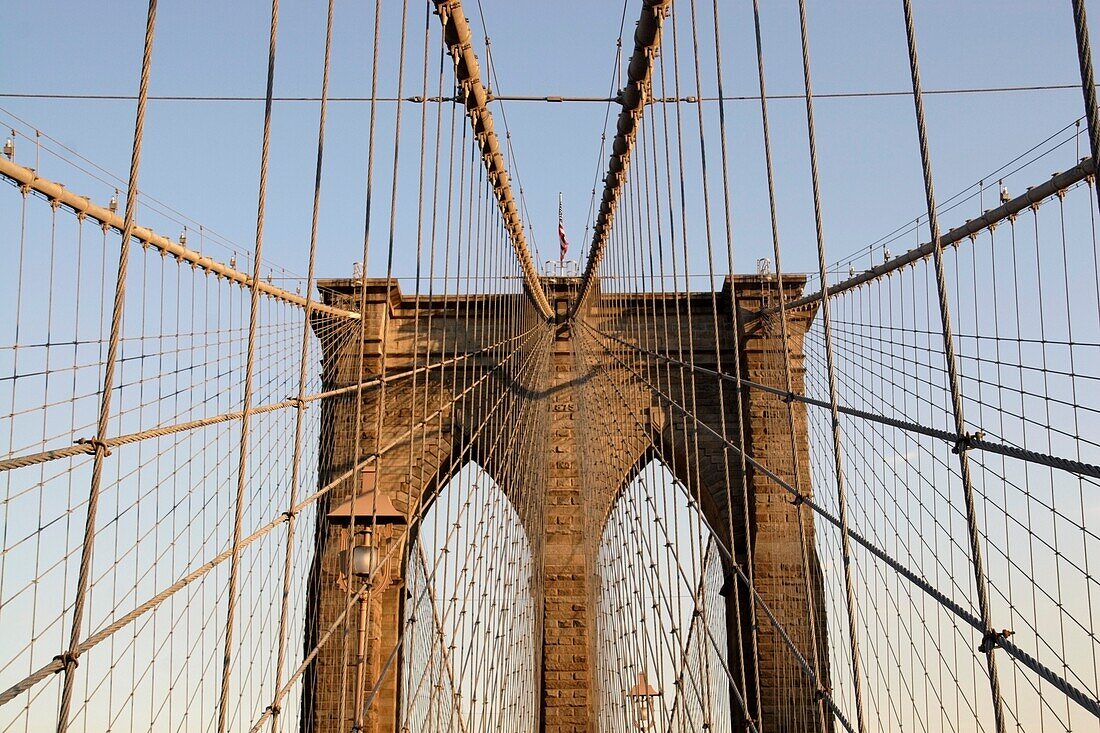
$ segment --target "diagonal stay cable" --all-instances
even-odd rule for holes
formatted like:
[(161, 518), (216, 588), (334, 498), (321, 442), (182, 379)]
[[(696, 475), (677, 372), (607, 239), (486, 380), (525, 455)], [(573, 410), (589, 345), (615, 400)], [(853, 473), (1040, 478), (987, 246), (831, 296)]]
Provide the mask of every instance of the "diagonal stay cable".
[[(838, 412), (853, 417), (944, 440), (956, 448), (963, 446), (1003, 455), (1023, 461), (1054, 468), (1084, 476), (1100, 478), (1100, 466), (1007, 444), (988, 440), (979, 436), (980, 432), (959, 435), (953, 432), (846, 406), (838, 406)], [(671, 356), (642, 348), (584, 322), (579, 322), (586, 328), (621, 345), (669, 363), (730, 382), (737, 386), (760, 390), (781, 397), (784, 401), (797, 402), (820, 408), (829, 408), (828, 402), (767, 385), (695, 364), (688, 363)]]
[[(431, 504), (420, 504), (404, 529), (401, 536), (390, 542), (387, 550), (376, 562), (376, 567), (382, 567), (403, 543), (404, 539), (419, 526)], [(461, 465), (464, 459), (473, 451), (479, 437), (504, 401), (507, 391), (503, 391), (455, 459), (455, 463)], [(276, 695), (273, 705), (277, 706), (281, 700), (305, 671), (310, 660), (304, 660), (296, 672)], [(535, 347), (534, 351), (519, 368), (526, 371), (533, 369), (535, 360), (542, 359), (545, 342)], [(396, 438), (381, 451), (385, 453), (405, 440), (410, 432)], [(257, 721), (256, 726), (261, 725), (266, 718), (274, 713), (274, 708), (269, 706)], [(331, 483), (335, 484), (353, 474), (360, 467), (356, 467), (342, 475)], [(511, 445), (516, 442), (518, 434), (514, 432), (508, 436)], [(467, 387), (467, 393), (483, 381), (484, 377)], [(425, 418), (421, 425), (426, 424), (435, 418), (434, 414)], [(498, 433), (493, 444), (505, 437), (505, 433)], [(370, 456), (361, 465), (365, 465), (377, 456)], [(305, 506), (305, 502), (294, 509), (296, 513)], [(513, 401), (509, 409), (515, 410), (517, 402)], [(384, 671), (379, 677), (379, 683), (385, 676)], [(394, 648), (398, 648), (402, 645), (400, 639)], [(353, 603), (356, 594), (350, 594)], [(5, 700), (0, 697), (0, 705)]]
[[(849, 528), (846, 533), (850, 539), (861, 546), (973, 628), (984, 633), (984, 627), (980, 618), (938, 590), (926, 580), (905, 566), (857, 532)], [(994, 643), (1039, 676), (1096, 717), (1100, 719), (1100, 701), (1074, 686), (1041, 662), (1003, 636), (998, 634)], [(794, 501), (803, 503), (835, 527), (842, 528), (839, 519), (809, 496), (800, 492), (754, 457), (746, 454), (747, 462), (792, 496)], [(719, 440), (723, 440), (719, 432), (708, 425), (627, 365), (604, 345), (605, 352), (662, 400), (682, 413)], [(724, 441), (735, 451), (740, 449), (731, 441)]]
[[(759, 594), (752, 580), (743, 570), (715, 527), (700, 513), (701, 518), (719, 550), (737, 574), (758, 605), (763, 611), (802, 670), (848, 732), (855, 733), (828, 690), (824, 688), (813, 667), (801, 652), (783, 625), (774, 614), (766, 602)], [(736, 444), (703, 422), (650, 383), (632, 368), (619, 360), (604, 345), (600, 344), (607, 354), (615, 358), (619, 365), (643, 383), (652, 393), (678, 409), (713, 435), (741, 454), (749, 464), (759, 466), (753, 458), (739, 449)], [(608, 378), (613, 387), (637, 426), (644, 430), (644, 424), (617, 386)], [(798, 492), (776, 476), (760, 466), (760, 468), (789, 491)], [(654, 449), (658, 448), (652, 437), (647, 435), (647, 440)], [(814, 506), (812, 500), (806, 499), (807, 505)], [(685, 492), (690, 499), (692, 495), (684, 488)], [(606, 377), (605, 371), (601, 369), (601, 376)], [(755, 727), (750, 719), (748, 725)]]
[[(539, 326), (535, 325), (524, 332), (482, 348), (426, 365), (376, 378), (365, 380), (361, 383), (331, 389), (253, 408), (252, 415), (297, 407), (315, 401), (369, 390), (384, 384), (397, 382), (421, 374), (455, 365), (526, 337)], [(241, 418), (242, 411), (233, 411), (213, 416), (108, 438), (103, 441), (109, 449), (149, 439), (206, 427)], [(37, 464), (53, 460), (95, 453), (93, 442), (83, 439), (71, 446), (0, 460), (0, 472)]]
[[(83, 654), (118, 631), (157, 606), (180, 590), (203, 576), (229, 558), (235, 549), (242, 550), (288, 520), (288, 513), (296, 514), (324, 497), (363, 468), (376, 462), (379, 456), (399, 445), (411, 435), (428, 424), (445, 410), (439, 409), (396, 437), (376, 454), (371, 454), (334, 478), (324, 486), (300, 502), (289, 512), (284, 512), (246, 537), (234, 548), (228, 548), (131, 611), (85, 639), (77, 645), (78, 654)], [(0, 706), (4, 705), (39, 682), (64, 668), (64, 661), (58, 658), (43, 666), (0, 694)], [(468, 386), (452, 400), (452, 404), (460, 401), (476, 389), (478, 385), (489, 379), (523, 348), (518, 347), (503, 361)], [(533, 359), (538, 354), (530, 354), (526, 361)]]

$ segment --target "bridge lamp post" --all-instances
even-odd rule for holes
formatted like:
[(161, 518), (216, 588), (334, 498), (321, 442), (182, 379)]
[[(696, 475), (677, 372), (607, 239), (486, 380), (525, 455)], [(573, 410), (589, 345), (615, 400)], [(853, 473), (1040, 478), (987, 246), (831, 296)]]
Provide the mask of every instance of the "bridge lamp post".
[(656, 722), (656, 698), (660, 696), (660, 692), (650, 685), (644, 672), (638, 672), (636, 682), (626, 694), (630, 708), (632, 722), (635, 729), (641, 731), (652, 731)]
[(379, 554), (374, 544), (373, 530), (365, 529), (355, 538), (361, 543), (353, 545), (350, 550), (351, 575), (362, 585), (358, 591), (359, 609), (357, 632), (356, 684), (355, 690), (354, 723), (352, 730), (357, 733), (363, 730), (363, 698), (365, 683), (367, 625), (370, 593), (375, 580), (374, 575)]
[(400, 534), (389, 528), (407, 525), (407, 519), (376, 486), (376, 475), (373, 468), (365, 468), (361, 473), (361, 487), (355, 498), (344, 503), (328, 514), (330, 525), (344, 529), (348, 550), (341, 554), (338, 583), (344, 591), (358, 585), (359, 611), (357, 629), (357, 648), (354, 714), (352, 732), (359, 733), (364, 730), (364, 697), (365, 693), (367, 628), (371, 594), (374, 588), (385, 588), (388, 582), (388, 562), (385, 558), (391, 541)]

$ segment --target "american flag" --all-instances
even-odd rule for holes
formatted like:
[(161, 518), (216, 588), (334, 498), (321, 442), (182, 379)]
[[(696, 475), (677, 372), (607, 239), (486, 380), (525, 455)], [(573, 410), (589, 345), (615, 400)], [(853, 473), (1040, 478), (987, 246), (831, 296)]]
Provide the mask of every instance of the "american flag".
[(564, 262), (564, 259), (568, 250), (569, 244), (566, 235), (563, 218), (563, 203), (562, 194), (559, 192), (559, 220), (558, 231), (560, 243), (560, 262)]

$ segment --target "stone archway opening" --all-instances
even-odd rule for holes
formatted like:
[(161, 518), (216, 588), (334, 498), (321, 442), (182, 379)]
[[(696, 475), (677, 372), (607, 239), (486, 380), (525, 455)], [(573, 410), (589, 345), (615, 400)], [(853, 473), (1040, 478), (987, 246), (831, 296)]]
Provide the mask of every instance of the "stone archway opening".
[(732, 730), (729, 677), (737, 672), (726, 663), (728, 644), (723, 562), (706, 520), (671, 470), (658, 458), (652, 458), (626, 482), (608, 514), (596, 553), (595, 581), (598, 604), (595, 639), (598, 683), (598, 731), (634, 730), (648, 719), (654, 730)]
[(535, 563), (527, 535), (512, 501), (486, 470), (475, 461), (468, 461), (436, 493), (407, 549), (403, 616), (410, 638), (403, 648), (400, 675), (401, 729), (428, 733), (483, 729), (536, 730), (538, 713), (537, 674), (540, 647), (536, 633)]

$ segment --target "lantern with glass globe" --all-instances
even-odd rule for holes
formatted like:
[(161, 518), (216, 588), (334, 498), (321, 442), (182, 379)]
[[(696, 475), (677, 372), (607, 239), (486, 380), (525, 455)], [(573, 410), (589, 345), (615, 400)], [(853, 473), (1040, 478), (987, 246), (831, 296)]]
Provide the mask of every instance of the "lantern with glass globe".
[(635, 729), (639, 731), (653, 731), (656, 723), (656, 701), (660, 694), (654, 687), (650, 685), (644, 672), (638, 672), (636, 682), (626, 694), (629, 706), (632, 722)]
[(372, 467), (361, 471), (361, 483), (355, 496), (329, 512), (328, 517), (331, 526), (343, 531), (347, 549), (341, 556), (337, 577), (338, 586), (347, 591), (358, 588), (359, 609), (356, 670), (355, 704), (352, 731), (363, 731), (363, 700), (365, 689), (367, 621), (371, 592), (376, 588), (385, 589), (389, 579), (387, 554), (393, 541), (401, 535), (399, 528), (407, 524), (407, 517), (397, 510), (387, 496), (376, 487), (376, 472)]

